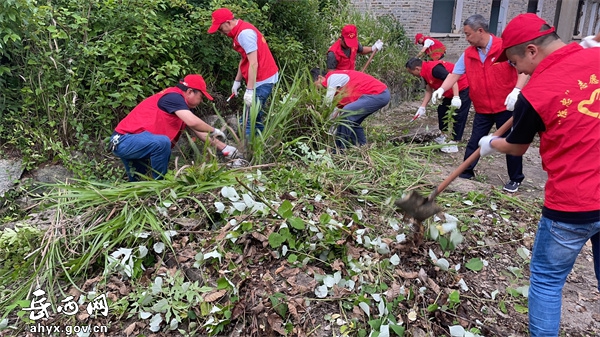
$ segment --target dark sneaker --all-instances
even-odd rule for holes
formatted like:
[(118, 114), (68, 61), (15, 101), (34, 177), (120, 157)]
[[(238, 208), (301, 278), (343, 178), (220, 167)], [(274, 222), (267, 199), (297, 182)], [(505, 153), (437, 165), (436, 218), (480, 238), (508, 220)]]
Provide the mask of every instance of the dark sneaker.
[(518, 189), (521, 184), (520, 182), (510, 181), (503, 187), (503, 190), (513, 193), (518, 191)]
[(467, 179), (473, 179), (475, 177), (474, 173), (467, 171), (463, 171), (459, 176), (460, 178)]

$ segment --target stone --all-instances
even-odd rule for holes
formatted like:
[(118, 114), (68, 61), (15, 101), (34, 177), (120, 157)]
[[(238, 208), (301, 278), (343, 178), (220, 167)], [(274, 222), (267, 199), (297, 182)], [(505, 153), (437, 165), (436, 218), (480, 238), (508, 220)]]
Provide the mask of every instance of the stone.
[(4, 197), (5, 193), (14, 187), (21, 177), (24, 171), (21, 159), (0, 159), (0, 197)]

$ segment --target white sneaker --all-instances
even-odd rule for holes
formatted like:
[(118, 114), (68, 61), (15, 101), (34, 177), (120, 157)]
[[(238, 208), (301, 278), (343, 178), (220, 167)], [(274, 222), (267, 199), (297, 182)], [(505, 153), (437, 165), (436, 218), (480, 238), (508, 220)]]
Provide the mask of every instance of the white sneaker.
[(451, 141), (446, 144), (450, 144), (447, 146), (445, 146), (441, 148), (441, 151), (445, 153), (456, 153), (458, 152), (458, 148), (455, 141)]
[(439, 136), (434, 139), (434, 143), (435, 142), (438, 144), (446, 144), (446, 136), (442, 135), (443, 136)]

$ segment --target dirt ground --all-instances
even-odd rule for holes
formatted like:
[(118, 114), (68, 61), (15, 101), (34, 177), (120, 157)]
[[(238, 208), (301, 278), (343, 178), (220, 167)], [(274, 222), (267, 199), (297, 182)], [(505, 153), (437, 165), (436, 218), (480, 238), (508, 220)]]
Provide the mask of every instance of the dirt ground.
[[(561, 336), (596, 336), (600, 334), (600, 298), (594, 272), (591, 244), (589, 241), (580, 254), (563, 290), (563, 304), (561, 324)], [(374, 127), (384, 127), (400, 135), (413, 134), (438, 130), (436, 110), (429, 104), (427, 115), (412, 123), (408, 123), (420, 105), (419, 101), (403, 103), (397, 107), (378, 112), (369, 119), (367, 125)], [(500, 189), (508, 180), (504, 155), (496, 154), (481, 159), (475, 169), (476, 175), (476, 180), (468, 180), (457, 178), (446, 190), (466, 193), (470, 191), (489, 191), (493, 189)], [(514, 195), (522, 198), (542, 200), (547, 174), (543, 171), (536, 139), (524, 156), (523, 167), (525, 178), (522, 185)], [(437, 185), (461, 163), (463, 159), (465, 147), (470, 135), (474, 113), (472, 109), (462, 141), (459, 145), (459, 152), (450, 154), (439, 152), (439, 156), (435, 160), (439, 165), (433, 168), (431, 174), (427, 177), (433, 185)], [(517, 313), (512, 317), (515, 326), (527, 327), (527, 315)], [(488, 280), (470, 280), (492, 290), (498, 285)], [(538, 219), (531, 219), (527, 222), (535, 228)], [(527, 246), (528, 250), (532, 248), (533, 236)], [(507, 325), (505, 331), (512, 331), (511, 327)], [(526, 272), (524, 276), (528, 278), (528, 268), (525, 268)], [(511, 336), (520, 336), (512, 333)]]

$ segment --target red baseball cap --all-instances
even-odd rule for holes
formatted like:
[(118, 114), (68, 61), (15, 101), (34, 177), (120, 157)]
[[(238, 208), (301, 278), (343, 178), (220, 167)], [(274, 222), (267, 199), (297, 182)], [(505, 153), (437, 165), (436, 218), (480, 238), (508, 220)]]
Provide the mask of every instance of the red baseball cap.
[(220, 25), (229, 20), (233, 20), (234, 16), (232, 12), (227, 8), (219, 8), (212, 13), (212, 23), (208, 31), (209, 35), (214, 33), (219, 29)]
[(200, 90), (203, 94), (205, 96), (210, 100), (213, 100), (213, 97), (207, 93), (206, 86), (206, 84), (202, 76), (198, 74), (190, 74), (192, 75), (187, 75), (181, 83), (189, 88)]
[(342, 28), (341, 34), (344, 39), (344, 41), (348, 47), (353, 48), (357, 48), (358, 46), (357, 29), (355, 25), (347, 25)]
[(418, 44), (420, 39), (424, 37), (424, 35), (420, 33), (419, 33), (415, 35), (415, 44)]
[(507, 60), (506, 53), (506, 49), (535, 39), (542, 36), (555, 32), (554, 26), (546, 30), (542, 30), (543, 25), (548, 25), (547, 22), (542, 19), (535, 14), (531, 13), (526, 14), (521, 14), (512, 19), (507, 25), (501, 35), (502, 41), (502, 53), (496, 62), (502, 62)]

